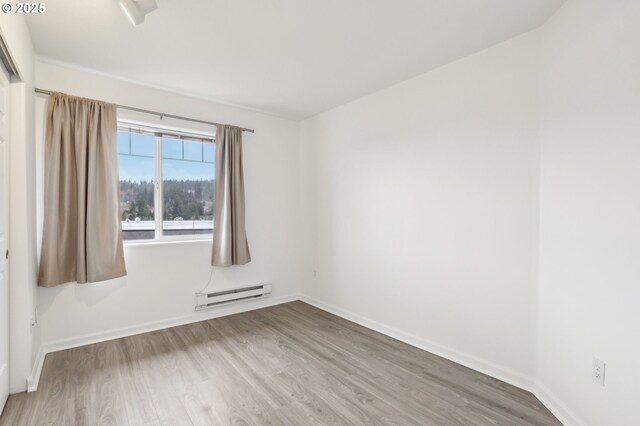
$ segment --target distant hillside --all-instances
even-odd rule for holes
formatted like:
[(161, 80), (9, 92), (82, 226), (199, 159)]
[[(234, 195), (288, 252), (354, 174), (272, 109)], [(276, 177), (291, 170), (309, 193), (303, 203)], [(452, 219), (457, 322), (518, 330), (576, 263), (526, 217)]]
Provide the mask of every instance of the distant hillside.
[[(173, 220), (180, 217), (186, 220), (211, 220), (213, 217), (215, 201), (215, 190), (214, 180), (163, 180), (163, 220)], [(121, 181), (121, 217), (123, 221), (127, 219), (134, 220), (137, 216), (142, 220), (154, 220), (154, 186), (153, 181), (126, 181)]]

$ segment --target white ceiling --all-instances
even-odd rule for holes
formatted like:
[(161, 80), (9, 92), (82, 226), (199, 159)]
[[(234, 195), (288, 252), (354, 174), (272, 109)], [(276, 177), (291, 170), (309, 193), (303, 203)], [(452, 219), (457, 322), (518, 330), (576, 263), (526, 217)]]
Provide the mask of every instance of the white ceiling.
[(308, 117), (478, 51), (539, 26), (562, 4), (564, 0), (175, 0), (157, 0), (159, 8), (147, 16), (144, 24), (134, 28), (123, 14), (117, 0), (60, 0), (47, 2), (46, 14), (28, 16), (28, 23), (37, 54), (42, 57), (91, 69), (147, 84), (292, 118)]

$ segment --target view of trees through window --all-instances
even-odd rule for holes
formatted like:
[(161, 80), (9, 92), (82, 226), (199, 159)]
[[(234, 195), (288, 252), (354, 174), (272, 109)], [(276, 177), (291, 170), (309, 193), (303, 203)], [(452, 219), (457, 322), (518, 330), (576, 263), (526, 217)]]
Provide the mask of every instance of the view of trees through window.
[(213, 180), (163, 180), (163, 220), (213, 220), (214, 194)]
[(122, 220), (134, 220), (137, 218), (144, 221), (152, 221), (155, 219), (154, 214), (154, 185), (153, 181), (137, 181), (121, 180), (121, 212)]
[[(121, 189), (121, 215), (124, 240), (156, 239), (156, 223), (162, 221), (162, 235), (212, 234), (215, 200), (214, 169), (214, 151), (215, 147), (213, 143), (184, 139), (175, 139), (125, 131), (118, 131), (118, 146)], [(162, 212), (155, 212), (155, 198), (161, 196)], [(160, 170), (156, 170), (156, 153), (161, 153)], [(162, 194), (154, 183), (159, 180), (162, 175)]]

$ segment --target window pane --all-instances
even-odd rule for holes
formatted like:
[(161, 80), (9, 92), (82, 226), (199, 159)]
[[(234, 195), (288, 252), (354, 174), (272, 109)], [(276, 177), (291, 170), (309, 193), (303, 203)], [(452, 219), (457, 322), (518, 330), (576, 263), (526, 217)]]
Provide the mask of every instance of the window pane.
[(163, 138), (162, 148), (162, 152), (163, 158), (182, 159), (182, 141), (174, 139)]
[[(121, 192), (121, 198), (120, 205), (123, 235), (123, 240), (136, 240), (153, 239), (155, 235), (154, 206), (154, 186), (155, 172), (154, 149), (146, 156), (123, 154), (118, 155)], [(132, 150), (134, 152), (134, 139), (139, 153), (149, 153), (149, 147), (154, 148), (155, 144), (154, 136), (131, 134)], [(129, 134), (125, 132), (118, 132), (119, 148), (121, 139), (129, 141)]]
[(155, 137), (148, 135), (132, 133), (130, 134), (131, 140), (131, 154), (134, 155), (144, 156), (153, 158), (155, 155)]
[(118, 144), (118, 154), (129, 154), (129, 133), (127, 132), (118, 132), (117, 140)]
[[(185, 159), (165, 158), (164, 153), (173, 150), (175, 142), (183, 142), (169, 139), (163, 139), (163, 158), (162, 162), (163, 184), (163, 235), (179, 235), (212, 234), (213, 226), (214, 202), (214, 162), (202, 162), (202, 153), (205, 147), (213, 144), (197, 142), (184, 141), (185, 153)], [(182, 158), (182, 146), (178, 157)], [(165, 146), (169, 147), (165, 152)]]
[(186, 160), (202, 162), (203, 152), (203, 143), (196, 143), (184, 141), (184, 159)]
[(203, 149), (204, 147), (204, 161), (207, 162), (213, 163), (215, 161), (214, 156), (214, 146), (216, 146), (212, 143), (207, 143), (209, 144), (204, 144)]

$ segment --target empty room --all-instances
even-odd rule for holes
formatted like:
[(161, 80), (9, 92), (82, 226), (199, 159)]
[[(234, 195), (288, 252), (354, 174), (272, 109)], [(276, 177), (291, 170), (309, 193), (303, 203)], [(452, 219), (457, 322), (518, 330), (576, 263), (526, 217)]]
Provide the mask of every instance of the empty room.
[(640, 419), (640, 0), (47, 0), (27, 3), (5, 0), (0, 5), (0, 425), (434, 425), (637, 426)]

